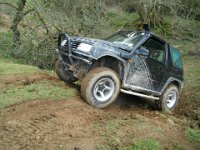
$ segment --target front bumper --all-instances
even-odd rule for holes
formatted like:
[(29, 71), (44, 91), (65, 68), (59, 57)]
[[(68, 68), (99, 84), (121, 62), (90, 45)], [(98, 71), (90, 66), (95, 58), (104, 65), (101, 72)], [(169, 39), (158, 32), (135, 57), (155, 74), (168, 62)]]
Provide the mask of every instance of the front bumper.
[[(68, 35), (63, 33), (59, 35), (58, 44), (58, 49), (56, 49), (57, 54), (58, 53), (60, 60), (62, 60), (65, 64), (69, 66), (72, 65), (78, 61), (81, 61), (89, 65), (91, 65), (93, 64), (93, 60), (96, 60), (96, 58), (95, 58), (89, 54), (82, 53), (78, 51), (76, 50), (78, 49), (76, 49), (81, 42), (79, 41), (75, 41), (70, 39), (70, 35), (69, 37)], [(61, 45), (61, 43), (64, 39), (65, 40), (67, 41), (65, 45)]]

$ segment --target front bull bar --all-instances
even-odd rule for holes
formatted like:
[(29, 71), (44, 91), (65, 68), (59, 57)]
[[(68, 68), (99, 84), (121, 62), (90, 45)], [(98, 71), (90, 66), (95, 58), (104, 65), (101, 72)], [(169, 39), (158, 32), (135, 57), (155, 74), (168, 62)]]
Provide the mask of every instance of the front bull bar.
[(69, 36), (65, 33), (60, 33), (58, 39), (58, 45), (59, 49), (64, 47), (61, 45), (61, 42), (64, 40), (68, 41), (67, 42), (67, 47), (68, 51), (69, 55), (68, 53), (69, 60), (72, 66), (73, 62), (71, 48), (71, 40)]

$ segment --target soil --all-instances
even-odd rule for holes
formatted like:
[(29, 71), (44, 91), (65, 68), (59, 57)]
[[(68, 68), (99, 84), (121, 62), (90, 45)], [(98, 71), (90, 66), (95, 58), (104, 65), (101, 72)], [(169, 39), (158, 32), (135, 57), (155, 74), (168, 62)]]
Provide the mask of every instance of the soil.
[[(129, 95), (121, 94), (120, 95), (116, 102), (108, 108), (100, 109), (95, 108), (89, 105), (78, 96), (65, 100), (54, 101), (50, 100), (36, 100), (13, 105), (6, 108), (0, 111), (0, 150), (33, 149), (41, 149), (56, 150), (54, 149), (94, 150), (99, 145), (109, 145), (110, 141), (106, 138), (111, 138), (118, 142), (114, 143), (114, 147), (118, 147), (121, 145), (126, 145), (130, 144), (132, 139), (146, 139), (151, 138), (159, 140), (162, 149), (173, 149), (176, 145), (180, 145), (187, 150), (199, 149), (185, 138), (185, 130), (188, 126), (187, 120), (181, 119), (172, 115), (174, 114), (164, 114), (161, 112), (154, 110), (154, 103), (150, 101)], [(46, 74), (35, 74), (30, 76), (7, 76), (0, 78), (0, 90), (9, 84), (19, 85), (17, 84), (30, 84), (44, 80), (51, 80), (52, 85), (60, 81), (55, 77), (50, 76)], [(114, 127), (108, 130), (106, 123), (110, 121), (116, 122), (116, 128)], [(100, 127), (97, 127), (98, 124), (104, 125)]]

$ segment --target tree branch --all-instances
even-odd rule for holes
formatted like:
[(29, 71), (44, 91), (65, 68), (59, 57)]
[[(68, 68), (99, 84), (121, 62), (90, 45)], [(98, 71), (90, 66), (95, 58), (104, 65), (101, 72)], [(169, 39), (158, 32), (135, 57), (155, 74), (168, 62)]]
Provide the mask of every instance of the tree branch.
[(36, 12), (35, 10), (36, 14), (38, 17), (40, 21), (44, 26), (44, 27), (46, 30), (47, 36), (49, 33), (49, 31), (48, 26), (45, 21), (41, 14), (36, 10)]
[(36, 10), (34, 9), (36, 8), (31, 8), (33, 9), (30, 9), (23, 13), (23, 16), (25, 16), (29, 13)]
[(59, 33), (63, 30), (59, 29), (60, 28), (54, 25), (52, 25)]

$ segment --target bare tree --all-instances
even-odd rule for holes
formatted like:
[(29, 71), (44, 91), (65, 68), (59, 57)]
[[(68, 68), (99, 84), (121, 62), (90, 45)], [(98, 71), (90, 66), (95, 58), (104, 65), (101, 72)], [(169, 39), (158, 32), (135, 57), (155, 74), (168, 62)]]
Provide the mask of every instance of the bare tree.
[(14, 41), (15, 45), (21, 45), (20, 36), (20, 31), (18, 30), (18, 26), (21, 21), (22, 20), (24, 15), (23, 11), (26, 4), (26, 0), (19, 0), (17, 9), (15, 10), (17, 10), (14, 18), (12, 23), (11, 30), (13, 31), (14, 35)]

